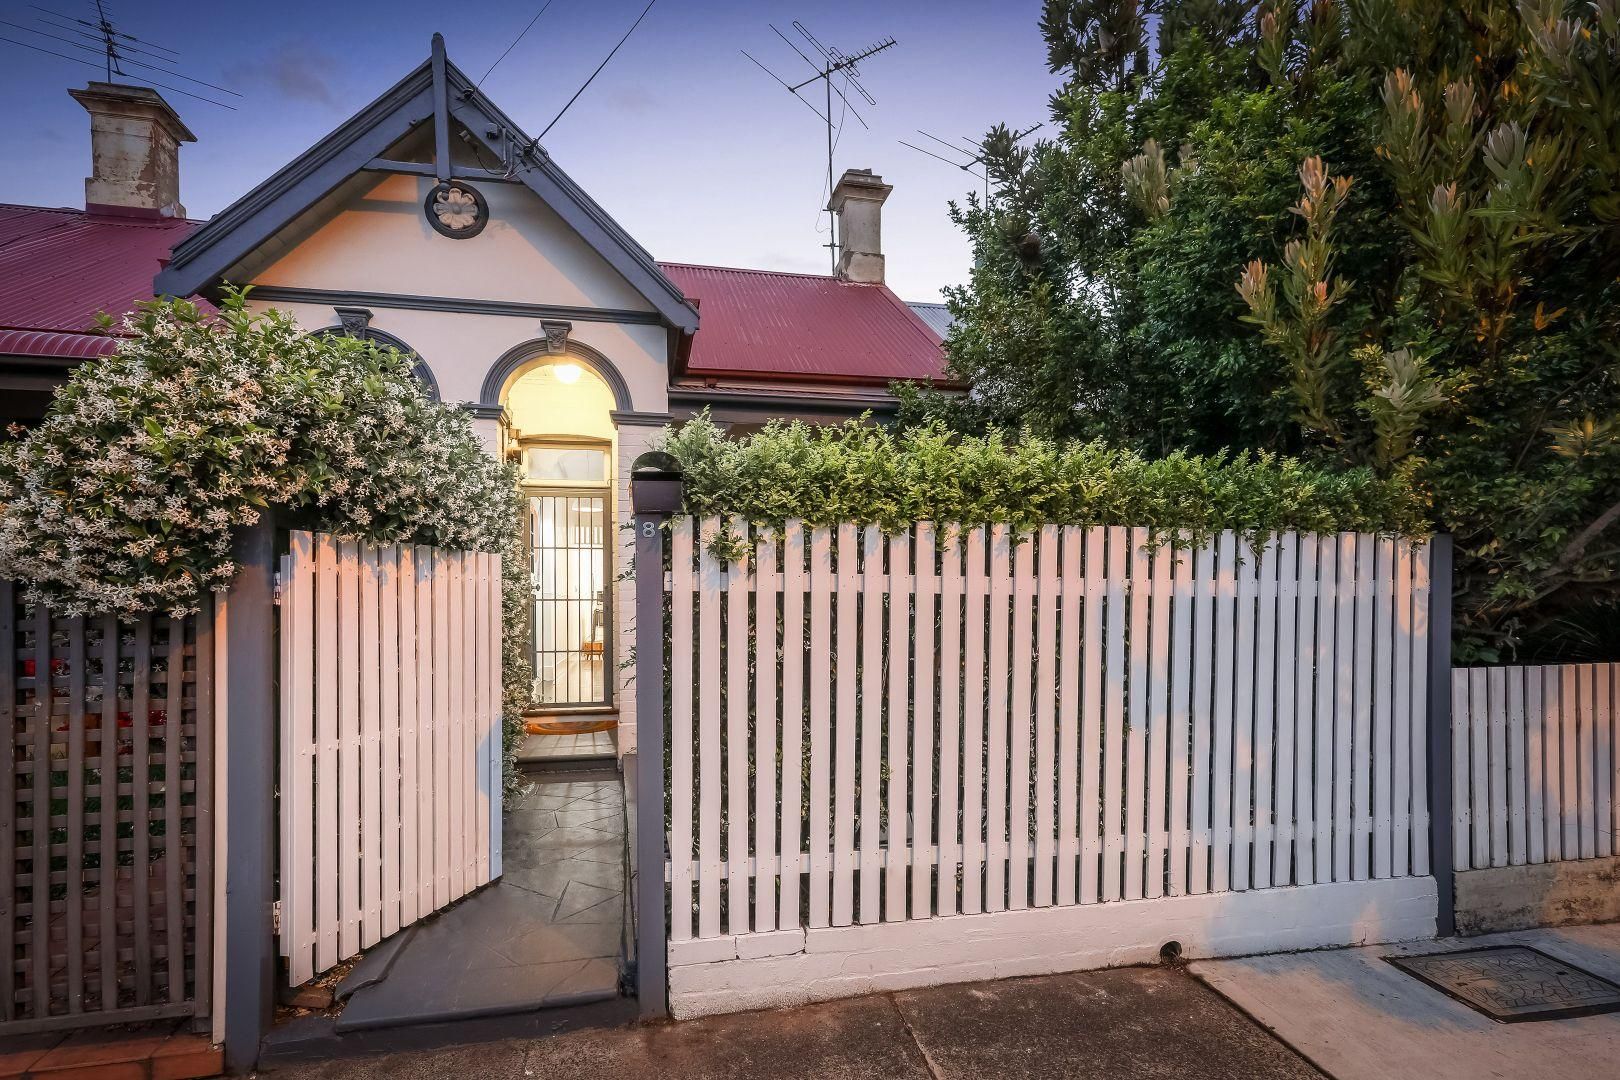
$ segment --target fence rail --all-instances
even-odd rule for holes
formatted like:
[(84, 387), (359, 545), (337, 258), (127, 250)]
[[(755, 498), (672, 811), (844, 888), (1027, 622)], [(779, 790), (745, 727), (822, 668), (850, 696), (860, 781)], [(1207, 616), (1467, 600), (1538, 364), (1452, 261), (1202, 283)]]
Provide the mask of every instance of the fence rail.
[(498, 555), (407, 546), (359, 545), (319, 534), (294, 532), (281, 572), (281, 946), (295, 987), (490, 881), (501, 873), (500, 565)]
[(59, 618), (43, 608), (22, 606), (17, 585), (0, 580), (0, 727), (8, 752), (0, 768), (0, 930), (7, 950), (0, 971), (0, 1035), (208, 1013), (212, 862), (213, 633), (211, 617)]
[(672, 941), (771, 931), (1429, 874), (1425, 706), (1427, 701), (1429, 548), (1369, 534), (1273, 536), (1257, 547), (1231, 532), (1192, 548), (1153, 544), (1146, 529), (1044, 526), (1025, 539), (1004, 525), (963, 531), (923, 523), (894, 536), (851, 524), (811, 529), (790, 522), (778, 537), (730, 525), (745, 540), (742, 557), (723, 563), (714, 554), (718, 520), (675, 519), (672, 530), (669, 874)]
[(1454, 823), (1454, 865), (1477, 869), (1620, 855), (1620, 754), (1616, 754), (1616, 724), (1620, 722), (1620, 663), (1454, 669), (1452, 676)]

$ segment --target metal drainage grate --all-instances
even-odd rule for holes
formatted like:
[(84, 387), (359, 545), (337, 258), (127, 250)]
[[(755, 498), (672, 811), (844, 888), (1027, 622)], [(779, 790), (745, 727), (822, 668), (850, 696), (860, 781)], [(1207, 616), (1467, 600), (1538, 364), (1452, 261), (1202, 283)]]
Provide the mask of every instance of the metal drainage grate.
[(1523, 946), (1499, 946), (1442, 953), (1386, 958), (1390, 963), (1494, 1020), (1505, 1023), (1566, 1018), (1620, 1010), (1620, 986), (1532, 948)]

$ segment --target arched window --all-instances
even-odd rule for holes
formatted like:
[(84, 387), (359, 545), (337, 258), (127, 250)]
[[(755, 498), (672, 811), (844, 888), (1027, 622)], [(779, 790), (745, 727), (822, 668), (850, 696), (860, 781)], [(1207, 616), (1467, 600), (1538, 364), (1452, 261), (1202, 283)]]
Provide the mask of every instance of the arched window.
[(342, 335), (368, 340), (391, 347), (403, 354), (414, 358), (413, 373), (433, 401), (441, 400), (439, 387), (430, 367), (418, 352), (395, 335), (369, 325), (372, 314), (369, 310), (361, 308), (336, 308), (340, 321), (340, 326), (320, 328), (312, 333), (319, 335)]
[(499, 399), (506, 411), (508, 449), (519, 465), (534, 586), (532, 641), (535, 670), (534, 701), (549, 711), (600, 709), (612, 704), (612, 659), (615, 430), (611, 416), (617, 402), (612, 387), (579, 357), (565, 354), (539, 356), (514, 370), (503, 383)]

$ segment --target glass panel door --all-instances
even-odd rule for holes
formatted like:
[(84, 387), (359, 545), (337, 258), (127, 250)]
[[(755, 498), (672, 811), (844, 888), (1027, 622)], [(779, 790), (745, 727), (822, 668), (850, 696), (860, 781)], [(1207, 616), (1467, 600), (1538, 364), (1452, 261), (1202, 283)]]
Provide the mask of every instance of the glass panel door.
[(577, 492), (531, 492), (529, 500), (529, 531), (531, 536), (534, 584), (535, 698), (542, 706), (588, 706), (608, 704), (608, 690), (606, 646), (608, 640), (607, 507), (607, 495)]

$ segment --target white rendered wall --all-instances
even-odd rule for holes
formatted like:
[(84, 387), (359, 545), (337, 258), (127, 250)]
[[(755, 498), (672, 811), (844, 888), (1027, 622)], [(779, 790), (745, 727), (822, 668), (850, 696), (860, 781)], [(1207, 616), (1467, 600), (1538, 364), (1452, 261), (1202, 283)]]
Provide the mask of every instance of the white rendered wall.
[[(465, 299), (648, 312), (652, 306), (536, 196), (522, 185), (480, 184), (490, 207), (490, 223), (477, 237), (460, 241), (441, 236), (428, 225), (421, 208), (431, 180), (393, 175), (349, 203), (324, 224), (295, 240), (286, 253), (254, 276), (253, 284), (318, 290)], [(482, 385), (491, 369), (512, 348), (543, 337), (540, 318), (371, 304), (371, 326), (403, 340), (429, 366), (444, 402), (484, 402)], [(619, 410), (660, 416), (668, 412), (667, 329), (657, 324), (574, 319), (569, 340), (603, 355), (625, 384), (630, 398)], [(662, 426), (656, 422), (620, 425), (616, 449), (614, 542), (620, 546), (616, 572), (630, 565), (628, 469)], [(620, 753), (634, 746), (635, 722), (628, 672), (617, 669), (633, 643), (634, 582), (616, 584), (614, 665)], [(279, 302), (250, 297), (250, 307), (286, 310), (308, 331), (340, 325), (332, 305)], [(477, 419), (474, 427), (493, 454), (501, 450), (501, 426), (493, 419)]]
[(489, 223), (475, 238), (449, 239), (431, 229), (422, 206), (434, 179), (399, 175), (382, 179), (372, 190), (355, 199), (254, 278), (262, 284), (648, 311), (653, 307), (527, 187), (517, 184), (483, 183), (476, 185), (489, 204)]
[(926, 986), (1156, 962), (1164, 942), (1177, 941), (1188, 959), (1294, 951), (1428, 938), (1436, 932), (1437, 893), (1433, 877), (1414, 877), (1020, 910), (891, 923), (789, 930), (676, 942), (669, 946), (670, 1008), (678, 1019)]
[[(481, 402), (482, 385), (489, 371), (509, 349), (542, 337), (540, 320), (535, 318), (373, 306), (370, 326), (394, 335), (418, 353), (432, 372), (446, 402)], [(663, 414), (667, 411), (667, 332), (660, 326), (574, 320), (570, 341), (585, 344), (607, 358), (628, 386), (633, 411)], [(276, 302), (254, 299), (250, 306), (260, 310), (272, 307), (291, 313), (300, 325), (310, 330), (340, 325), (331, 305)]]

